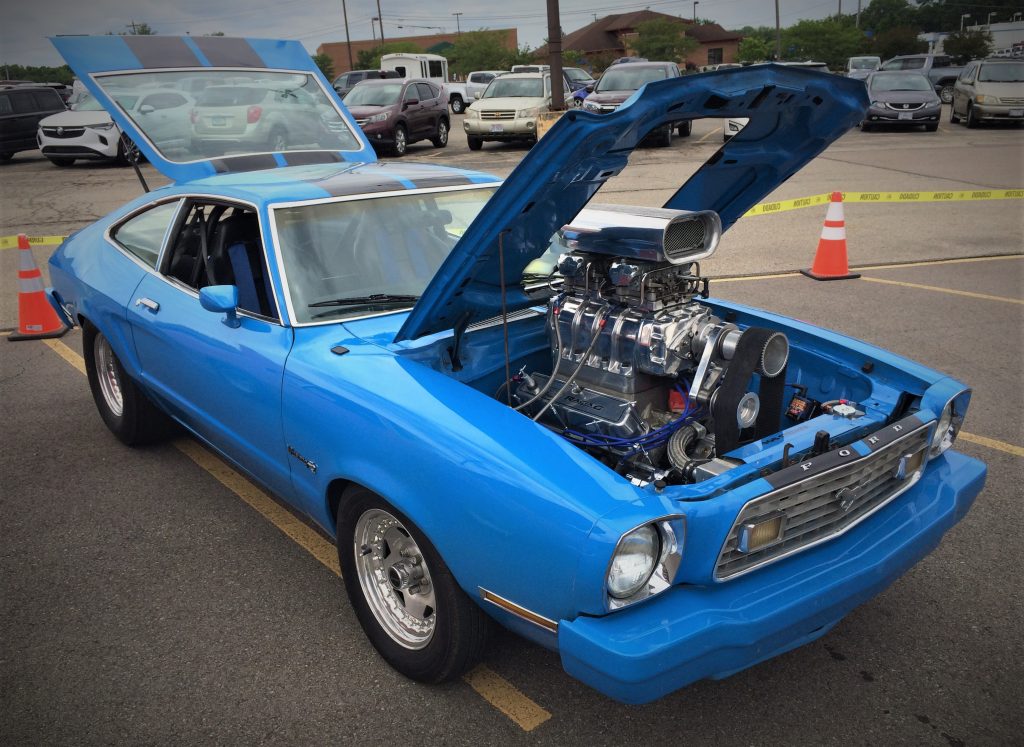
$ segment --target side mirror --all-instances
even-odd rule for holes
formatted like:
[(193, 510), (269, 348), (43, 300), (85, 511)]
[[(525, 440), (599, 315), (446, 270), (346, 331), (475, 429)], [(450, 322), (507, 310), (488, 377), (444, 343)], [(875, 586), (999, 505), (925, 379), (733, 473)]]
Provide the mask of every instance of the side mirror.
[(419, 105), (419, 101), (416, 99), (406, 99), (403, 104), (403, 110), (408, 108), (414, 105)]
[(145, 104), (140, 107), (139, 112), (140, 114), (145, 115), (154, 112), (155, 108), (151, 105)]
[(225, 325), (234, 328), (240, 327), (240, 322), (237, 316), (238, 294), (237, 285), (217, 285), (215, 286), (207, 286), (200, 289), (199, 298), (201, 306), (206, 310), (217, 313), (225, 313), (226, 317), (222, 320)]
[(585, 86), (585, 91), (586, 89), (587, 93), (592, 93), (594, 89), (594, 84), (589, 84)]

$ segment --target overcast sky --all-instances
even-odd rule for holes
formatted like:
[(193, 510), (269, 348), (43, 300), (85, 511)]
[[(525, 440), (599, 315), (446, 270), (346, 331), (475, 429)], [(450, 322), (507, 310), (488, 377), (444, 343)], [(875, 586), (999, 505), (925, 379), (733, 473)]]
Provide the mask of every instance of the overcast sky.
[[(60, 65), (61, 60), (46, 37), (61, 34), (97, 34), (121, 30), (132, 21), (149, 23), (159, 34), (180, 35), (223, 31), (226, 35), (300, 39), (312, 53), (324, 41), (345, 41), (341, 0), (58, 0), (23, 0), (4, 4), (4, 22), (0, 31), (0, 62), (33, 65)], [(542, 44), (547, 32), (545, 0), (528, 0), (514, 5), (489, 0), (380, 0), (386, 39), (456, 30), (455, 11), (461, 11), (461, 30), (517, 27), (520, 43), (535, 47)], [(653, 0), (646, 2), (599, 0), (560, 0), (563, 31), (570, 32), (600, 16), (646, 8), (691, 18), (693, 2), (677, 0)], [(711, 19), (728, 28), (774, 24), (774, 3), (770, 0), (701, 0), (697, 8), (698, 17)], [(783, 27), (803, 18), (821, 18), (836, 12), (839, 0), (779, 0)], [(346, 0), (351, 39), (362, 39), (371, 37), (371, 17), (377, 16), (377, 0)], [(854, 9), (857, 0), (847, 0), (846, 12)]]

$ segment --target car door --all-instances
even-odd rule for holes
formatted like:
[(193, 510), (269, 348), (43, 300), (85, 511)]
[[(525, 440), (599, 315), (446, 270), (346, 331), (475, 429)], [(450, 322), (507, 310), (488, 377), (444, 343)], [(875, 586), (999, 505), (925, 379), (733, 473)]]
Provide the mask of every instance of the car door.
[[(282, 325), (268, 277), (259, 218), (251, 206), (227, 202), (196, 199), (181, 211), (158, 271), (147, 274), (136, 289), (128, 311), (143, 383), (171, 412), (212, 445), (278, 493), (288, 495), (290, 482), (281, 418), (281, 380), (293, 339), (291, 329)], [(231, 284), (239, 290), (237, 327), (222, 313), (208, 311), (200, 305), (199, 289), (214, 284)]]
[(422, 137), (424, 130), (423, 120), (424, 116), (424, 108), (423, 103), (419, 101), (419, 92), (415, 83), (408, 83), (402, 97), (402, 112), (406, 121), (406, 126), (410, 141)]
[(440, 90), (437, 86), (427, 83), (417, 83), (417, 87), (423, 114), (423, 136), (431, 136), (436, 132), (437, 124), (441, 114), (447, 111), (447, 107), (439, 101)]
[(978, 66), (972, 63), (965, 68), (954, 85), (953, 98), (951, 105), (954, 112), (966, 114), (967, 102), (973, 99), (975, 94), (974, 89), (974, 83)]

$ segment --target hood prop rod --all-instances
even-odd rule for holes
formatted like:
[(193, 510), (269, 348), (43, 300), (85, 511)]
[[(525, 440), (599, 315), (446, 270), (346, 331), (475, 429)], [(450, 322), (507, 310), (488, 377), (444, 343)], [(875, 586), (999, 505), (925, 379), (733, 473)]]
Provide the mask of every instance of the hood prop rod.
[(508, 406), (512, 407), (511, 394), (511, 370), (510, 363), (506, 284), (503, 243), (503, 239), (506, 232), (502, 231), (498, 236), (499, 274), (502, 320), (504, 349), (506, 396)]
[(149, 193), (150, 189), (142, 174), (138, 164), (140, 153), (124, 132), (122, 131), (120, 137), (121, 143), (125, 153), (134, 170), (142, 186), (145, 193)]

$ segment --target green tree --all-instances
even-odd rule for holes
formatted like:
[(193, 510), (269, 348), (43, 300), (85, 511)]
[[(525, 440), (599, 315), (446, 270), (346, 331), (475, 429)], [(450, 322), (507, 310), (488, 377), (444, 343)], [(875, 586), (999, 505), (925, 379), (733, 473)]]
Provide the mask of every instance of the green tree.
[(860, 17), (860, 27), (871, 32), (876, 35), (896, 28), (903, 27), (918, 28), (918, 7), (910, 5), (906, 0), (871, 0), (870, 4), (862, 10)]
[(873, 49), (875, 54), (885, 61), (897, 55), (922, 53), (927, 51), (928, 46), (927, 42), (920, 41), (917, 37), (918, 33), (913, 27), (898, 27), (879, 34), (874, 38)]
[(601, 73), (610, 66), (616, 57), (612, 52), (603, 51), (589, 54), (587, 59), (592, 69), (592, 75), (597, 75)]
[(58, 67), (44, 66), (26, 66), (6, 63), (0, 66), (0, 74), (4, 79), (13, 80), (22, 80), (41, 83), (62, 83), (70, 86), (74, 76), (70, 68), (66, 64)]
[(742, 62), (753, 62), (764, 61), (770, 59), (774, 46), (756, 37), (749, 37), (741, 40), (738, 46), (738, 60)]
[(575, 67), (579, 66), (581, 62), (585, 57), (584, 53), (578, 50), (563, 50), (562, 55), (563, 63), (566, 65)]
[(992, 46), (992, 37), (986, 31), (978, 30), (964, 30), (966, 31), (951, 33), (943, 42), (943, 49), (946, 54), (967, 60), (986, 57), (990, 53)]
[(508, 69), (510, 59), (516, 52), (505, 47), (505, 35), (501, 32), (484, 29), (477, 31), (467, 31), (459, 35), (447, 55), (452, 71), (464, 75), (477, 70), (493, 70)]
[(699, 42), (685, 35), (685, 27), (683, 23), (658, 19), (654, 19), (637, 25), (637, 37), (631, 45), (639, 56), (653, 60), (678, 61), (697, 48)]
[(314, 62), (329, 82), (332, 81), (335, 75), (333, 61), (330, 56), (325, 53), (321, 53), (316, 55), (311, 56)]
[(423, 51), (420, 46), (412, 42), (391, 42), (372, 50), (362, 50), (358, 52), (356, 60), (357, 69), (379, 69), (381, 65), (381, 58), (383, 54), (404, 53), (422, 53)]
[(826, 19), (818, 21), (803, 20), (783, 31), (782, 38), (782, 57), (792, 60), (826, 62), (830, 68), (840, 69), (844, 67), (848, 58), (862, 52), (870, 46), (862, 31), (845, 22), (834, 19)]
[(156, 35), (157, 31), (144, 22), (140, 23), (135, 23), (133, 22), (125, 25), (126, 31), (121, 33), (125, 35)]

